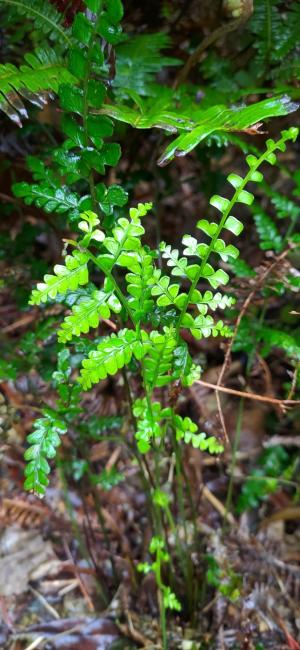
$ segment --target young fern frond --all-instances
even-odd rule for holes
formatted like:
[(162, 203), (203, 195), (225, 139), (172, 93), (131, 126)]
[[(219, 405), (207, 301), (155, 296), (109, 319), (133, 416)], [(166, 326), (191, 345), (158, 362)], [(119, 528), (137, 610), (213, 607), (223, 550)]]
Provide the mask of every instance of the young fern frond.
[(150, 336), (151, 348), (144, 361), (145, 377), (149, 390), (153, 391), (154, 388), (163, 386), (170, 383), (174, 378), (170, 372), (172, 368), (174, 351), (177, 344), (174, 328), (165, 327), (163, 333), (153, 331)]
[(71, 315), (67, 316), (61, 326), (58, 332), (58, 341), (63, 344), (72, 339), (73, 336), (79, 336), (80, 334), (89, 332), (90, 328), (97, 328), (101, 319), (106, 319), (110, 317), (112, 310), (116, 313), (120, 312), (121, 308), (121, 304), (112, 291), (108, 292), (95, 290), (91, 297), (83, 298), (80, 303), (73, 306)]
[(29, 304), (34, 305), (38, 305), (50, 299), (54, 299), (59, 294), (66, 294), (67, 291), (71, 290), (75, 290), (81, 285), (87, 284), (88, 280), (88, 265), (89, 257), (87, 253), (75, 250), (72, 255), (67, 255), (65, 262), (65, 266), (61, 265), (56, 265), (54, 268), (55, 275), (46, 274), (43, 283), (38, 283), (37, 288), (33, 290)]
[(221, 255), (219, 242), (222, 241), (222, 249), (225, 244), (219, 237), (224, 228), (237, 236), (243, 231), (243, 225), (231, 212), (236, 203), (241, 203), (247, 205), (251, 205), (254, 199), (254, 195), (244, 189), (249, 182), (261, 182), (263, 178), (262, 173), (257, 170), (263, 162), (267, 162), (273, 166), (276, 162), (275, 150), (285, 151), (286, 147), (285, 142), (291, 138), (294, 142), (298, 134), (298, 129), (292, 128), (284, 132), (283, 130), (281, 139), (277, 142), (271, 139), (267, 140), (266, 147), (266, 151), (258, 158), (251, 154), (246, 157), (249, 170), (244, 179), (237, 175), (229, 175), (228, 180), (235, 190), (231, 200), (218, 196), (213, 196), (209, 203), (219, 210), (221, 214), (221, 218), (219, 224), (213, 223), (209, 224), (200, 220), (197, 225), (209, 237), (210, 241), (202, 253), (199, 249), (195, 249), (201, 259), (201, 263), (197, 266), (197, 270), (193, 271), (194, 277), (191, 283), (190, 289), (183, 301), (181, 311), (177, 323), (177, 329), (178, 335), (181, 326), (185, 324), (186, 313), (189, 305), (193, 300), (193, 295), (198, 283), (201, 278), (206, 279), (215, 289), (221, 284), (227, 284), (229, 277), (222, 269), (215, 270), (208, 262), (211, 254)]
[(87, 359), (83, 360), (80, 381), (81, 385), (85, 390), (91, 387), (91, 385), (96, 383), (110, 375), (114, 375), (121, 369), (130, 362), (133, 355), (140, 360), (145, 354), (147, 349), (146, 345), (148, 338), (146, 332), (143, 332), (142, 343), (135, 331), (127, 329), (122, 329), (117, 335), (113, 333), (110, 337), (106, 337), (98, 346), (96, 351), (92, 351)]
[(46, 459), (53, 459), (56, 455), (56, 450), (60, 443), (60, 436), (66, 433), (67, 427), (64, 421), (59, 418), (55, 412), (50, 409), (44, 409), (44, 413), (45, 417), (37, 419), (34, 424), (34, 430), (27, 438), (29, 446), (25, 453), (25, 459), (28, 463), (25, 470), (25, 474), (26, 478), (24, 486), (25, 490), (34, 491), (38, 496), (42, 497), (49, 482), (47, 476), (50, 471), (50, 467)]

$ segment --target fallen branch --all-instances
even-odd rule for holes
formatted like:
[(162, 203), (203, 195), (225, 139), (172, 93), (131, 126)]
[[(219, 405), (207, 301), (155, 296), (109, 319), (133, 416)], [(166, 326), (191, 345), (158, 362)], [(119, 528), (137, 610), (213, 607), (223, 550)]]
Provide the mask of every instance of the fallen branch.
[(279, 399), (266, 396), (262, 396), (254, 393), (250, 393), (233, 389), (218, 385), (214, 384), (201, 380), (197, 380), (195, 383), (212, 390), (218, 391), (230, 394), (235, 395), (242, 398), (250, 399), (272, 404), (279, 405), (286, 408), (295, 406), (300, 404), (300, 400)]

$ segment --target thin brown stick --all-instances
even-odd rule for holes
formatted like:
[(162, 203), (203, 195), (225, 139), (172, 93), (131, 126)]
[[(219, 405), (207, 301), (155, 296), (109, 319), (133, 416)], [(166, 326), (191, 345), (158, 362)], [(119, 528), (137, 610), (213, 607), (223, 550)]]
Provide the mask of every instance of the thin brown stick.
[(94, 612), (95, 610), (93, 603), (87, 591), (81, 576), (73, 560), (73, 558), (71, 552), (67, 543), (66, 540), (62, 540), (64, 541), (64, 545), (65, 551), (70, 561), (74, 567), (74, 573), (78, 581), (79, 587), (90, 611)]
[(256, 293), (261, 289), (264, 284), (267, 277), (276, 267), (290, 252), (290, 248), (288, 248), (280, 254), (274, 261), (264, 272), (261, 276), (256, 286), (250, 293), (244, 302), (238, 316), (234, 330), (233, 335), (227, 348), (223, 364), (217, 383), (217, 385), (221, 385), (223, 379), (226, 371), (230, 363), (231, 352), (233, 344), (237, 335), (241, 321), (253, 299)]
[(293, 396), (295, 392), (297, 384), (297, 380), (298, 374), (300, 367), (300, 363), (298, 362), (295, 367), (292, 380), (291, 386), (290, 390), (288, 394), (288, 399), (292, 399)]
[(230, 443), (225, 420), (223, 412), (219, 393), (217, 391), (216, 393), (216, 398), (219, 416), (222, 427), (225, 440), (226, 444), (229, 445)]
[[(216, 385), (221, 386), (225, 374), (230, 364), (232, 347), (237, 335), (240, 325), (242, 319), (255, 296), (255, 295), (263, 286), (267, 277), (286, 256), (290, 251), (290, 247), (280, 254), (273, 263), (264, 271), (257, 284), (247, 297), (243, 304), (237, 319), (233, 335), (228, 346), (227, 347), (222, 368)], [(228, 445), (228, 437), (220, 399), (217, 392), (217, 401), (218, 411), (223, 430), (224, 436)], [(274, 406), (277, 402), (273, 402)]]
[(268, 403), (275, 405), (280, 405), (284, 407), (291, 407), (300, 404), (300, 400), (279, 399), (266, 396), (262, 396), (254, 393), (250, 393), (228, 388), (217, 384), (212, 384), (208, 382), (201, 380), (197, 380), (194, 382), (207, 388), (213, 390), (230, 394), (240, 397)]

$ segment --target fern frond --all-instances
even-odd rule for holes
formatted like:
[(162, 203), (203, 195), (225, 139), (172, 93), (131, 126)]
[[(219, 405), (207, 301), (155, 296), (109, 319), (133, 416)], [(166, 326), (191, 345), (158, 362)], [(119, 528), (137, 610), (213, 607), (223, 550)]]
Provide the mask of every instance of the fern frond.
[(75, 192), (70, 192), (68, 187), (64, 186), (56, 188), (44, 182), (39, 185), (35, 184), (32, 185), (26, 182), (14, 183), (12, 187), (15, 196), (23, 199), (26, 205), (34, 204), (37, 208), (43, 208), (47, 212), (56, 212), (60, 214), (68, 212), (71, 217), (78, 217), (80, 212), (79, 208), (80, 198)]
[(148, 346), (146, 345), (148, 338), (146, 332), (142, 332), (142, 343), (134, 330), (124, 329), (118, 332), (118, 334), (113, 334), (109, 337), (104, 338), (102, 342), (98, 345), (97, 350), (90, 352), (89, 357), (83, 360), (79, 380), (84, 390), (90, 388), (92, 384), (96, 383), (110, 375), (116, 374), (118, 370), (122, 368), (130, 362), (133, 355), (139, 360), (146, 354)]
[[(188, 254), (200, 257), (201, 263), (185, 268), (185, 272), (189, 268), (191, 272), (185, 273), (191, 282), (190, 291), (181, 298), (181, 313), (177, 322), (177, 333), (181, 326), (188, 327), (196, 337), (206, 332), (206, 326), (215, 336), (219, 331), (225, 335), (230, 334), (220, 321), (216, 325), (206, 320), (211, 317), (202, 316), (202, 308), (199, 309), (200, 315), (195, 319), (186, 311), (194, 299), (197, 303), (197, 287), (200, 277), (208, 281), (213, 288), (217, 288), (220, 284), (226, 285), (229, 279), (228, 274), (222, 269), (215, 270), (208, 261), (212, 253), (222, 256), (226, 250), (225, 242), (219, 238), (223, 229), (228, 230), (237, 236), (243, 231), (243, 224), (230, 212), (238, 202), (250, 206), (254, 199), (254, 195), (245, 189), (246, 185), (251, 181), (257, 183), (262, 181), (263, 177), (258, 169), (263, 162), (267, 162), (273, 166), (276, 162), (275, 150), (286, 151), (285, 142), (290, 139), (295, 140), (298, 134), (298, 130), (293, 128), (283, 132), (280, 140), (276, 142), (271, 139), (267, 140), (265, 152), (258, 158), (251, 154), (246, 157), (249, 170), (244, 178), (234, 174), (228, 175), (228, 180), (235, 190), (231, 200), (214, 194), (209, 203), (221, 213), (220, 223), (211, 222), (201, 219), (196, 226), (204, 232), (210, 241), (210, 244), (198, 245), (195, 238), (188, 237)], [(234, 246), (230, 253), (235, 260), (237, 249)]]
[(49, 482), (47, 476), (50, 471), (50, 467), (47, 460), (55, 457), (57, 448), (60, 444), (60, 436), (66, 433), (67, 427), (65, 423), (50, 409), (44, 409), (44, 413), (45, 417), (37, 419), (34, 424), (34, 431), (26, 438), (30, 446), (26, 451), (24, 455), (25, 460), (29, 461), (26, 467), (25, 472), (26, 479), (24, 485), (25, 490), (34, 491), (38, 496), (42, 497), (45, 493), (46, 488)]
[(54, 268), (55, 275), (45, 274), (43, 283), (38, 283), (37, 288), (32, 291), (31, 297), (29, 304), (34, 305), (38, 305), (43, 302), (46, 302), (49, 298), (54, 299), (59, 294), (64, 294), (69, 290), (75, 290), (81, 285), (87, 284), (88, 280), (88, 268), (87, 264), (90, 256), (86, 253), (75, 250), (72, 255), (67, 255), (65, 259), (65, 266), (57, 264)]
[[(151, 287), (149, 286), (152, 280), (154, 271), (153, 260), (152, 256), (146, 253), (143, 248), (135, 254), (137, 264), (132, 267), (131, 263), (131, 272), (126, 274), (127, 290), (130, 296), (128, 302), (132, 314), (133, 314), (135, 322), (143, 321), (152, 310), (154, 302), (151, 297)], [(126, 261), (126, 257), (123, 256), (123, 263), (127, 266)]]
[(0, 89), (1, 93), (0, 104), (0, 109), (8, 115), (8, 117), (21, 126), (21, 118), (27, 117), (27, 112), (20, 97), (22, 97), (39, 106), (43, 106), (47, 102), (41, 93), (51, 91), (57, 92), (58, 88), (61, 83), (74, 83), (75, 79), (65, 66), (54, 50), (44, 48), (39, 49), (32, 53), (27, 53), (24, 58), (25, 62), (19, 69), (15, 65), (9, 63), (0, 65)]
[(66, 45), (71, 45), (71, 40), (69, 34), (69, 30), (63, 26), (63, 17), (61, 13), (57, 11), (54, 5), (46, 0), (0, 0), (0, 6), (10, 9), (15, 13), (33, 23), (38, 32), (42, 32), (46, 36), (54, 40), (59, 40)]
[(135, 436), (137, 441), (138, 450), (143, 454), (150, 450), (153, 439), (164, 437), (163, 436), (162, 420), (171, 415), (171, 409), (169, 408), (162, 409), (160, 403), (156, 401), (151, 403), (151, 408), (150, 408), (146, 398), (135, 400), (133, 407), (133, 412), (137, 420), (137, 428)]
[(220, 444), (214, 436), (207, 437), (206, 432), (198, 433), (198, 426), (188, 417), (183, 418), (176, 413), (173, 417), (176, 433), (176, 437), (178, 441), (183, 440), (187, 444), (192, 444), (193, 448), (197, 448), (203, 451), (207, 451), (212, 454), (217, 453), (221, 453), (224, 449), (223, 445)]
[(91, 297), (86, 297), (78, 304), (73, 306), (71, 315), (67, 316), (58, 331), (58, 342), (65, 343), (74, 336), (78, 336), (82, 333), (87, 333), (89, 329), (98, 327), (100, 319), (110, 318), (111, 310), (118, 313), (121, 309), (121, 305), (117, 298), (111, 292), (99, 291), (95, 290)]
[(177, 343), (175, 329), (171, 327), (172, 328), (164, 327), (164, 333), (155, 332), (155, 331), (150, 334), (150, 339), (151, 347), (144, 361), (145, 375), (148, 386), (151, 391), (156, 387), (164, 386), (172, 381), (173, 377), (170, 373), (172, 366), (173, 356)]
[[(104, 247), (110, 252), (101, 256), (100, 261), (103, 269), (111, 269), (116, 263), (126, 267), (130, 270), (134, 270), (139, 268), (139, 264), (133, 253), (140, 250), (141, 246), (140, 238), (144, 234), (145, 230), (141, 224), (140, 218), (143, 216), (152, 208), (152, 204), (138, 204), (138, 208), (131, 208), (129, 212), (130, 216), (130, 220), (122, 217), (117, 221), (117, 225), (113, 229), (112, 236), (105, 238), (103, 242)], [(126, 257), (126, 251), (130, 251), (131, 258), (129, 254)], [(130, 262), (135, 265), (133, 268)]]
[(125, 105), (116, 105), (106, 104), (102, 107), (100, 112), (122, 122), (128, 123), (136, 128), (146, 129), (155, 127), (175, 133), (180, 130), (180, 135), (168, 145), (158, 161), (159, 166), (164, 166), (176, 156), (184, 156), (194, 149), (201, 142), (213, 134), (223, 134), (228, 132), (245, 131), (250, 127), (270, 117), (277, 116), (282, 116), (294, 111), (298, 108), (298, 104), (291, 101), (289, 97), (285, 95), (280, 97), (274, 97), (246, 106), (227, 107), (221, 104), (213, 105), (206, 109), (201, 109), (196, 105), (190, 105), (188, 113), (183, 109), (174, 110), (174, 98), (171, 98), (171, 105), (169, 105), (170, 97), (163, 108), (159, 100), (156, 104), (151, 100), (146, 101), (140, 99), (138, 108), (134, 109)]

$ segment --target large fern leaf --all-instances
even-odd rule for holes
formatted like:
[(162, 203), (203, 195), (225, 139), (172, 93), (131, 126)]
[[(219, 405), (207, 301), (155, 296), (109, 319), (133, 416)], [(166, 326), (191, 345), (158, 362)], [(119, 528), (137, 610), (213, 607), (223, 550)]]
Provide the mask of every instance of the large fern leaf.
[(170, 98), (166, 98), (166, 102), (164, 108), (159, 98), (156, 102), (150, 99), (146, 100), (139, 99), (138, 109), (122, 104), (117, 105), (105, 104), (100, 112), (105, 114), (119, 121), (129, 124), (135, 128), (144, 129), (157, 127), (174, 133), (179, 130), (180, 135), (170, 143), (157, 163), (163, 166), (176, 156), (183, 156), (191, 151), (206, 138), (216, 133), (223, 133), (235, 131), (246, 131), (250, 127), (270, 117), (286, 115), (298, 109), (298, 104), (291, 102), (289, 97), (285, 95), (280, 97), (274, 97), (248, 105), (228, 107), (224, 105), (215, 105), (203, 110), (196, 105), (191, 104), (188, 114), (169, 105)]
[(45, 91), (52, 91), (57, 92), (58, 88), (61, 83), (74, 83), (75, 79), (72, 74), (68, 71), (62, 61), (57, 55), (54, 49), (46, 48), (37, 50), (33, 53), (28, 53), (24, 55), (25, 63), (18, 68), (10, 63), (0, 65), (0, 109), (4, 112), (21, 127), (21, 118), (27, 117), (27, 112), (21, 98), (22, 97), (39, 106), (43, 106), (47, 101), (44, 94)]

